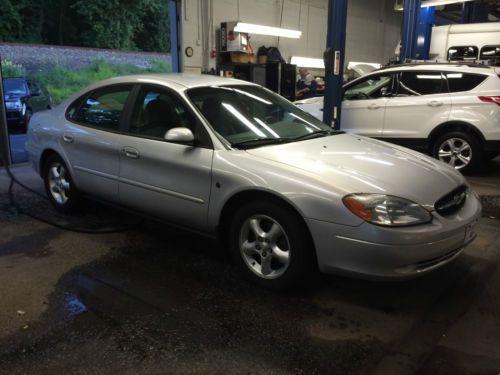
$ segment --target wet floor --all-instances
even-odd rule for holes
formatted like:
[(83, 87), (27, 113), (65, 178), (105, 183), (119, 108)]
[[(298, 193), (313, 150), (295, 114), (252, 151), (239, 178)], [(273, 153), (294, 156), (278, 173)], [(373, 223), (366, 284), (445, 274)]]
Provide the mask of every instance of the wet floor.
[[(478, 239), (453, 263), (437, 272), (413, 281), (390, 283), (364, 281), (320, 274), (298, 290), (280, 294), (260, 289), (242, 280), (229, 260), (226, 250), (218, 243), (153, 222), (130, 218), (111, 208), (92, 203), (79, 218), (56, 216), (63, 224), (92, 228), (130, 228), (125, 232), (94, 235), (70, 232), (50, 227), (23, 215), (10, 205), (6, 196), (1, 194), (0, 236), (0, 374), (7, 374), (155, 374), (172, 373), (195, 374), (314, 374), (399, 373), (472, 373), (478, 369), (487, 374), (500, 372), (500, 354), (493, 344), (500, 335), (500, 317), (498, 307), (497, 279), (500, 248), (500, 220), (484, 218), (478, 228)], [(16, 189), (15, 196), (27, 212), (49, 217), (54, 213), (40, 200)], [(472, 348), (462, 343), (468, 341), (474, 344)]]

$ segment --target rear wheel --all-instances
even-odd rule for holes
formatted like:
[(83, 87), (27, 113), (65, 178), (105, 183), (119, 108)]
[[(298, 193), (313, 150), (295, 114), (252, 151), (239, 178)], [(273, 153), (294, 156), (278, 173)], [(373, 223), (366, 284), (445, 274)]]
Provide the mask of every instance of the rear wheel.
[(458, 131), (455, 131), (446, 133), (437, 138), (433, 146), (433, 156), (438, 159), (446, 163), (465, 174), (473, 172), (478, 170), (483, 159), (483, 151), (479, 140), (474, 136), (464, 132)]
[(78, 206), (80, 200), (80, 196), (78, 191), (74, 185), (72, 178), (66, 165), (59, 155), (53, 154), (48, 157), (45, 163), (43, 175), (46, 191), (49, 199), (55, 208), (60, 212), (67, 213), (74, 211)]
[(230, 227), (229, 242), (233, 257), (244, 274), (250, 281), (269, 289), (280, 290), (289, 288), (301, 281), (311, 270), (314, 263), (314, 250), (308, 231), (303, 222), (294, 211), (281, 205), (267, 201), (254, 201), (243, 206), (236, 212)]

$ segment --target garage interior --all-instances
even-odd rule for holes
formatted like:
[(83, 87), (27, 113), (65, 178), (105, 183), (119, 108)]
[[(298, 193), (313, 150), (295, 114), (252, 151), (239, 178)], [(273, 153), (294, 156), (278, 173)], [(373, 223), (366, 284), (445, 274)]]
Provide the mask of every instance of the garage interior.
[[(57, 212), (47, 199), (43, 181), (28, 162), (12, 163), (3, 94), (0, 90), (0, 150), (2, 154), (0, 180), (0, 374), (418, 374), (500, 374), (500, 156), (484, 162), (480, 171), (464, 176), (482, 202), (482, 216), (476, 228), (477, 237), (457, 259), (432, 273), (406, 281), (377, 281), (317, 273), (295, 289), (279, 292), (265, 289), (248, 282), (238, 273), (224, 242), (189, 232), (104, 202), (89, 199), (77, 216)], [(420, 8), (426, 0), (253, 0), (169, 0), (172, 71), (232, 77), (258, 83), (294, 102), (298, 69), (305, 66), (318, 79), (324, 99), (323, 122), (342, 131), (342, 86), (347, 65), (352, 61), (384, 65), (429, 59), (431, 27), (453, 24), (500, 22), (500, 2), (490, 0), (442, 1), (428, 8)], [(244, 56), (232, 57), (243, 51), (222, 51), (221, 25), (235, 21), (301, 31), (299, 39), (249, 33), (252, 57), (245, 46)], [(257, 51), (261, 46), (278, 48), (284, 62), (261, 64)], [(294, 64), (293, 56), (314, 59), (321, 66)], [(432, 8), (432, 20), (422, 18)], [(291, 86), (286, 86), (287, 77), (291, 77)]]

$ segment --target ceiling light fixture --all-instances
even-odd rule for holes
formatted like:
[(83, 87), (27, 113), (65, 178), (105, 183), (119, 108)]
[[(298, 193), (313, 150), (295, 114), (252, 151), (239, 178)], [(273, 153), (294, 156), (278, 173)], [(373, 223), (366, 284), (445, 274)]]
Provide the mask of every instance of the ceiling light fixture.
[(447, 4), (462, 3), (468, 1), (474, 1), (472, 0), (429, 0), (421, 2), (421, 6), (422, 8), (434, 6), (447, 5)]
[(296, 56), (292, 56), (291, 59), (291, 64), (297, 65), (299, 67), (306, 67), (313, 68), (324, 69), (325, 67), (323, 59), (315, 58), (302, 57)]
[(237, 22), (234, 31), (238, 32), (254, 34), (274, 36), (288, 38), (298, 39), (302, 36), (302, 31), (281, 28), (268, 26), (245, 23), (241, 22)]

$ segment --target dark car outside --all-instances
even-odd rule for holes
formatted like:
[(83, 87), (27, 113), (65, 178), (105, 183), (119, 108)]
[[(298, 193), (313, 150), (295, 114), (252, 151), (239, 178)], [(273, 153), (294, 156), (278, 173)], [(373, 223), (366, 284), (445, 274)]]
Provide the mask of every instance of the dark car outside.
[(22, 78), (9, 78), (4, 80), (4, 90), (6, 111), (9, 133), (25, 133), (30, 119), (33, 113), (51, 108), (51, 100), (50, 96), (45, 88), (41, 83), (33, 80)]

